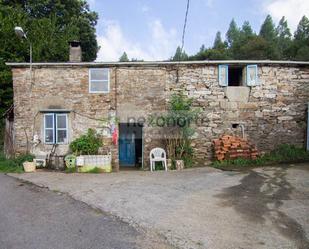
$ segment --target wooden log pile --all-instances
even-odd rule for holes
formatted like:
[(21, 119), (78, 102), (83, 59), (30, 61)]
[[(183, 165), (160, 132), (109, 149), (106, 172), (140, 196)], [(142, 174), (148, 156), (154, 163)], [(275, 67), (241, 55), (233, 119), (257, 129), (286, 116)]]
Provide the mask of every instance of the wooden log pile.
[(256, 147), (247, 140), (236, 136), (224, 135), (218, 139), (213, 140), (215, 155), (216, 159), (220, 161), (227, 160), (231, 160), (239, 158), (248, 159), (256, 159), (259, 155), (259, 153)]

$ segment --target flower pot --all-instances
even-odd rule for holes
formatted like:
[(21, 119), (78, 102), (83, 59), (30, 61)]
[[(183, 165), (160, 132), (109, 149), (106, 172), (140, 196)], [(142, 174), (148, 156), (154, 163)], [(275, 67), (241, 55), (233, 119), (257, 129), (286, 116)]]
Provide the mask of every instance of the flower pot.
[(23, 165), (24, 171), (28, 173), (29, 172), (35, 172), (36, 170), (36, 166), (35, 162), (27, 162), (27, 161), (23, 163)]
[(176, 160), (175, 162), (176, 170), (180, 170), (184, 169), (184, 161), (182, 160)]
[(74, 155), (67, 155), (65, 158), (66, 167), (69, 168), (74, 168), (76, 164), (76, 156)]

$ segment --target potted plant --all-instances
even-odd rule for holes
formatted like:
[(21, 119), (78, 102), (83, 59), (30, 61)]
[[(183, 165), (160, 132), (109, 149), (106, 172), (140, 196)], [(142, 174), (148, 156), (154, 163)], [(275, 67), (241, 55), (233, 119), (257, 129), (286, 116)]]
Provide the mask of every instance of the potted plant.
[(23, 161), (23, 166), (24, 170), (26, 173), (35, 172), (36, 170), (36, 166), (35, 162), (31, 162), (25, 161), (24, 163)]
[[(90, 172), (94, 170), (98, 170), (101, 172), (112, 172), (111, 158), (111, 154), (110, 152), (104, 155), (99, 155), (100, 147), (102, 152), (103, 141), (102, 138), (96, 131), (92, 129), (88, 129), (87, 134), (82, 135), (78, 138), (71, 142), (70, 148), (75, 155), (78, 155), (74, 159), (74, 165), (76, 165), (78, 172)], [(72, 156), (67, 158), (68, 160), (72, 160)]]
[(24, 169), (24, 171), (28, 173), (29, 172), (35, 172), (36, 170), (36, 165), (34, 161), (33, 163), (34, 156), (31, 154), (23, 154), (25, 155), (21, 155), (15, 158), (15, 162), (19, 165), (22, 165)]
[(199, 109), (193, 107), (193, 99), (186, 96), (182, 93), (177, 93), (172, 95), (170, 100), (167, 114), (158, 118), (163, 119), (165, 125), (163, 134), (164, 134), (165, 147), (166, 147), (169, 160), (168, 164), (173, 168), (180, 170), (184, 168), (189, 166), (192, 162), (193, 154), (193, 149), (191, 145), (192, 137), (194, 133), (194, 129), (191, 127), (191, 123), (196, 119), (200, 111)]

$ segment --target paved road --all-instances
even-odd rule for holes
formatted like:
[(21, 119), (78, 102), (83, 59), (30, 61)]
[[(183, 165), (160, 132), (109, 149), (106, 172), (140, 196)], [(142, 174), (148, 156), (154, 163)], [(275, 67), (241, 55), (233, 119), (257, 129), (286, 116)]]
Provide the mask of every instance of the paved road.
[(106, 174), (68, 174), (52, 172), (39, 172), (31, 174), (18, 174), (14, 176), (48, 188), (52, 190), (68, 193), (75, 199), (89, 204), (133, 224), (138, 224), (148, 230), (155, 231), (166, 237), (171, 244), (183, 249), (209, 249), (244, 248), (275, 249), (279, 248), (290, 249), (309, 249), (309, 164), (302, 164), (260, 168), (238, 172), (221, 172), (208, 167), (168, 172), (143, 172), (135, 171)]
[(58, 192), (53, 192), (30, 184), (24, 183), (6, 175), (0, 174), (0, 249), (67, 249), (95, 249), (99, 248), (105, 249), (172, 248), (157, 240), (157, 236), (146, 234), (141, 231), (136, 230), (127, 224), (118, 220), (114, 219), (107, 215), (67, 196)]

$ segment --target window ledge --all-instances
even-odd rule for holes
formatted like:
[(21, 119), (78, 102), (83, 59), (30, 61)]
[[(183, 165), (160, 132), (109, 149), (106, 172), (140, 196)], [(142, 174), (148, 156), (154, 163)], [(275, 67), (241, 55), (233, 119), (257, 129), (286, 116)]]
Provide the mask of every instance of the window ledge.
[(246, 86), (227, 86), (229, 87), (225, 87), (225, 95), (229, 101), (244, 102), (248, 102), (250, 90), (250, 88)]
[(39, 110), (39, 112), (44, 113), (69, 113), (73, 111), (74, 110), (66, 109), (43, 109)]

